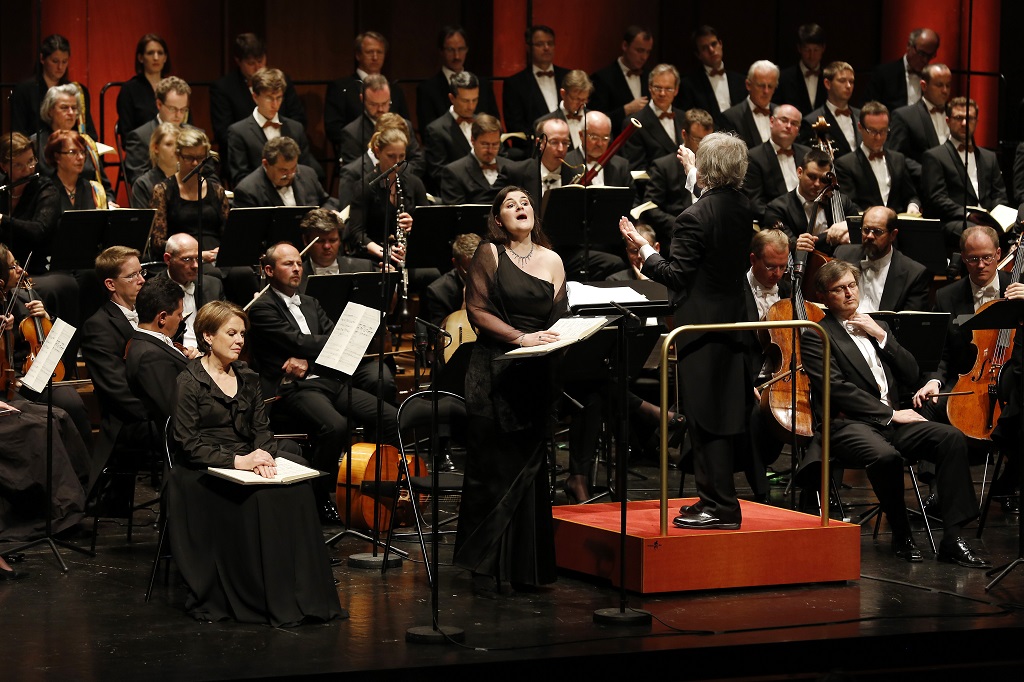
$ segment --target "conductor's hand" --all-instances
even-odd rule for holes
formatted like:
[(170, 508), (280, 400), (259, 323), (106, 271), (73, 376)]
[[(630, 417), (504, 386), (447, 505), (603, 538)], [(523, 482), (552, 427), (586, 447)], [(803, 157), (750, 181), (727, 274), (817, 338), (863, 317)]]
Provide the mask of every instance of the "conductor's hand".
[(1020, 299), (1024, 298), (1024, 283), (1016, 282), (1007, 286), (1004, 296), (1007, 299)]
[(921, 408), (930, 398), (933, 402), (937, 402), (937, 398), (931, 397), (940, 392), (938, 383), (930, 380), (915, 393), (912, 399), (912, 403), (915, 408)]
[(245, 470), (252, 471), (265, 478), (271, 478), (275, 476), (277, 472), (274, 458), (264, 450), (258, 449), (247, 455), (236, 455), (234, 459), (234, 467), (239, 470)]
[(922, 416), (913, 410), (907, 409), (893, 411), (892, 423), (899, 424), (906, 424), (918, 422), (923, 422), (928, 421)]
[(532, 333), (526, 334), (519, 340), (520, 346), (527, 347), (545, 345), (559, 340), (559, 333), (551, 331), (539, 331)]
[(627, 248), (634, 248), (639, 249), (649, 244), (645, 238), (639, 234), (632, 223), (624, 216), (620, 218), (619, 226), (620, 232), (627, 244)]
[(690, 171), (695, 164), (695, 156), (694, 152), (684, 145), (679, 145), (676, 155), (682, 166), (684, 178)]
[(282, 366), (282, 370), (286, 376), (296, 379), (300, 379), (304, 377), (308, 371), (308, 360), (291, 357), (289, 357)]

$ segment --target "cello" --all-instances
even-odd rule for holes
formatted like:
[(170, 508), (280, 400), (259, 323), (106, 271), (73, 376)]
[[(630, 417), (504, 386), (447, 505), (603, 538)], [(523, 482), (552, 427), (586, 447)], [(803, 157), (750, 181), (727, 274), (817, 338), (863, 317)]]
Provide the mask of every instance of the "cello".
[[(376, 470), (378, 455), (376, 445), (372, 443), (356, 443), (351, 446), (351, 481), (348, 477), (349, 464), (346, 460), (350, 455), (344, 455), (340, 463), (336, 492), (336, 504), (348, 528), (364, 530), (372, 529), (374, 521), (374, 507), (377, 507), (378, 531), (386, 532), (392, 527), (410, 525), (414, 520), (411, 497), (405, 487), (395, 491), (395, 484), (399, 474), (401, 455), (396, 447), (386, 444), (381, 446), (381, 496), (375, 499), (373, 493), (376, 481)], [(416, 454), (406, 454), (405, 458), (410, 474), (414, 476), (422, 476), (428, 473), (426, 462)], [(393, 524), (391, 512), (396, 491), (399, 496)]]

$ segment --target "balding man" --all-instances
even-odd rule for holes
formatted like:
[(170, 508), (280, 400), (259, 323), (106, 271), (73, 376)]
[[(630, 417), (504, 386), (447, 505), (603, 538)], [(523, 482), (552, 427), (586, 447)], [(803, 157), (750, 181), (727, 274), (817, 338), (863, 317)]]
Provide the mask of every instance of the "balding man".
[(927, 28), (917, 28), (910, 32), (905, 53), (900, 59), (880, 65), (873, 71), (869, 89), (869, 99), (880, 101), (892, 110), (905, 106), (916, 104), (921, 98), (921, 72), (937, 54), (941, 37), (934, 31)]
[(202, 301), (197, 304), (195, 292), (198, 275), (198, 244), (195, 238), (185, 232), (178, 232), (167, 238), (163, 260), (167, 269), (153, 278), (167, 278), (179, 286), (184, 294), (182, 319), (184, 323), (182, 330), (171, 330), (172, 336), (188, 348), (198, 348), (193, 326), (198, 308), (211, 301), (224, 299), (223, 285), (220, 279), (209, 275), (203, 274)]
[(750, 66), (745, 83), (748, 95), (745, 100), (723, 112), (721, 128), (726, 131), (735, 131), (747, 144), (749, 150), (768, 141), (771, 133), (770, 118), (776, 106), (771, 100), (778, 85), (779, 69), (775, 64), (767, 60), (758, 60)]
[(682, 118), (673, 108), (673, 103), (679, 90), (680, 77), (677, 69), (672, 64), (659, 64), (651, 70), (648, 80), (651, 102), (635, 115), (642, 127), (633, 133), (624, 147), (624, 155), (628, 158), (631, 170), (646, 170), (656, 158), (672, 152), (682, 143)]
[[(386, 78), (380, 74), (372, 74), (363, 79), (363, 91), (359, 97), (362, 107), (362, 115), (350, 121), (339, 133), (335, 148), (343, 165), (353, 162), (366, 152), (377, 122), (382, 115), (393, 111), (393, 97), (397, 90), (392, 90)], [(426, 170), (424, 153), (413, 132), (412, 123), (401, 113), (394, 111), (405, 121), (409, 143), (406, 150), (409, 169), (420, 178)]]
[(945, 107), (951, 96), (952, 76), (950, 69), (944, 64), (930, 64), (921, 70), (920, 83), (922, 97), (914, 104), (899, 108), (892, 112), (890, 127), (886, 148), (900, 152), (907, 157), (909, 169), (914, 182), (920, 184), (921, 166), (925, 152), (943, 144), (949, 135)]
[(794, 143), (801, 124), (801, 114), (793, 105), (783, 104), (778, 106), (770, 119), (771, 137), (769, 141), (750, 150), (748, 166), (743, 188), (751, 202), (751, 207), (759, 221), (763, 221), (766, 205), (776, 198), (796, 188), (798, 184), (797, 168), (810, 147)]
[(813, 111), (804, 118), (801, 133), (801, 141), (806, 144), (813, 144), (816, 134), (813, 127), (822, 117), (829, 126), (827, 132), (834, 146), (834, 155), (837, 159), (849, 153), (860, 145), (861, 139), (857, 126), (860, 110), (849, 105), (855, 82), (855, 73), (852, 66), (846, 62), (836, 61), (826, 65), (823, 74), (823, 81), (827, 96), (825, 105)]
[[(590, 170), (607, 150), (611, 137), (611, 119), (602, 112), (592, 111), (586, 114), (586, 134), (582, 140), (583, 147), (568, 153), (565, 158), (565, 163), (572, 167), (571, 174), (576, 175)], [(612, 155), (590, 183), (590, 186), (609, 186), (633, 188), (634, 185), (628, 162), (620, 156)], [(584, 153), (586, 157), (586, 165), (584, 166)]]

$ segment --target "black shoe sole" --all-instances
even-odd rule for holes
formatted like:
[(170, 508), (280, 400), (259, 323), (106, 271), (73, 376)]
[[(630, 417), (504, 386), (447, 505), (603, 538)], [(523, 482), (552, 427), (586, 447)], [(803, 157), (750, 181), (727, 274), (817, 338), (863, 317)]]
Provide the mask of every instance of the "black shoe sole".
[(677, 528), (691, 530), (736, 530), (740, 529), (741, 523), (727, 523), (723, 522), (719, 523), (694, 525), (677, 523), (678, 522), (673, 521), (673, 526)]

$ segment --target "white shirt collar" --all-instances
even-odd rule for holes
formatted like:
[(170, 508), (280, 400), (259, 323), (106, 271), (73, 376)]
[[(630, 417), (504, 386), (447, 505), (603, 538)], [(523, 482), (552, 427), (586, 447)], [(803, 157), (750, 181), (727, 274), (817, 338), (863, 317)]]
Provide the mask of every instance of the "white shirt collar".
[(253, 116), (256, 121), (262, 129), (268, 120), (270, 120), (276, 123), (280, 123), (280, 114), (276, 114), (274, 118), (272, 119), (268, 119), (261, 114), (258, 110), (258, 108), (254, 108), (253, 112)]

